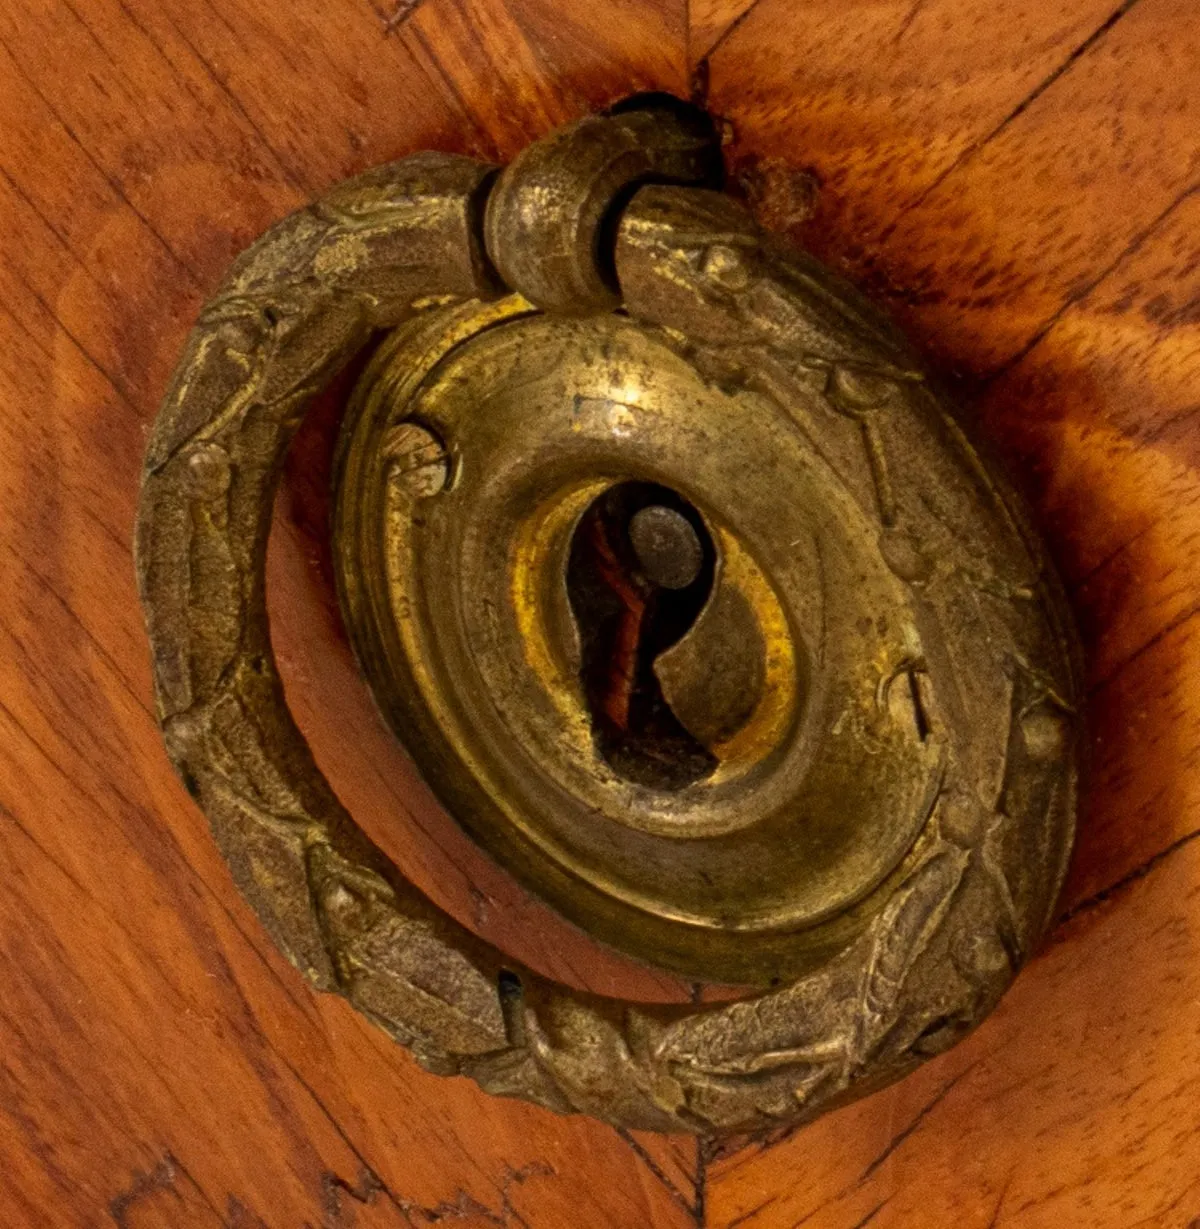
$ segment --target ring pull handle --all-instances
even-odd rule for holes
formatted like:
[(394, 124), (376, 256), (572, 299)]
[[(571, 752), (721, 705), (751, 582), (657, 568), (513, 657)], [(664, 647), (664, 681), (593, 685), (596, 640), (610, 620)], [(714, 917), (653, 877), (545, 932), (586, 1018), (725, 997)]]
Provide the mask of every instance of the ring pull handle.
[[(544, 137), (502, 170), (467, 159), (424, 153), (366, 172), (279, 223), (239, 257), (191, 332), (151, 436), (142, 479), (135, 550), (164, 743), (186, 787), (205, 812), (235, 880), (282, 951), (316, 988), (340, 993), (438, 1073), (470, 1075), (485, 1089), (642, 1130), (751, 1131), (806, 1119), (898, 1077), (968, 1032), (994, 1005), (1047, 926), (1072, 842), (1079, 719), (1075, 637), (1054, 573), (1007, 486), (982, 460), (902, 337), (850, 288), (804, 253), (783, 253), (721, 192), (712, 124), (686, 105), (645, 101)], [(577, 992), (517, 965), (435, 907), (371, 844), (333, 794), (289, 712), (271, 646), (263, 575), (272, 501), (288, 445), (316, 394), (380, 332), (385, 334), (344, 426), (336, 534), (346, 623), (379, 702), (456, 818), (524, 881), (604, 940), (671, 968), (758, 985), (737, 1002), (646, 1005)], [(643, 759), (684, 747), (694, 767), (668, 780), (622, 758), (632, 746)]]

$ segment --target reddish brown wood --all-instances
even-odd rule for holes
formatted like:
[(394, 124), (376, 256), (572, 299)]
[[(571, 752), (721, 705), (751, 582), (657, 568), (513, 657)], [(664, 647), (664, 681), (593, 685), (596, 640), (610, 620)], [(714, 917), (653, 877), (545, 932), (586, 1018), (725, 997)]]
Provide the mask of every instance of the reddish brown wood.
[[(1189, 0), (1015, 0), (690, 0), (404, 0), (20, 1), (0, 10), (0, 391), (0, 559), (0, 860), (7, 888), (0, 909), (0, 1224), (18, 1226), (503, 1225), (558, 1226), (1030, 1226), (1182, 1229), (1200, 1215), (1200, 1038), (1196, 1024), (1200, 864), (1200, 643), (1196, 621), (1200, 524), (1200, 28)], [(892, 307), (943, 369), (1032, 499), (1076, 603), (1087, 646), (1093, 770), (1060, 929), (993, 1018), (968, 1043), (898, 1086), (780, 1140), (712, 1147), (612, 1130), (485, 1097), (465, 1081), (432, 1078), (340, 1001), (313, 995), (273, 949), (236, 893), (201, 818), (168, 769), (150, 712), (149, 677), (128, 552), (144, 434), (192, 316), (234, 252), (290, 207), (363, 166), (428, 146), (504, 158), (549, 127), (640, 87), (686, 92), (694, 85), (731, 124), (730, 161), (765, 213)], [(690, 988), (607, 953), (527, 898), (469, 844), (426, 794), (371, 710), (337, 622), (323, 546), (331, 417), (305, 429), (280, 502), (270, 564), (271, 601), (290, 697), (323, 765), (364, 826), (449, 910), (511, 952), (570, 983), (647, 998), (680, 997)]]
[(913, 1226), (1154, 1226), (1183, 1229), (1200, 1213), (1195, 1086), (1200, 1077), (1200, 1045), (1194, 1010), (1200, 979), (1197, 961), (1200, 848), (1193, 844), (1110, 902), (1089, 910), (1062, 928), (1047, 951), (1025, 972), (996, 1014), (966, 1043), (894, 1088), (837, 1113), (769, 1148), (749, 1147), (718, 1159), (709, 1170), (709, 1223), (714, 1226), (812, 1226), (818, 1229)]
[(688, 18), (689, 56), (695, 64), (711, 54), (715, 46), (754, 6), (755, 0), (689, 0)]
[[(824, 184), (815, 216), (794, 233), (889, 304), (938, 361), (1036, 506), (1077, 608), (1087, 648), (1092, 765), (1061, 927), (993, 1019), (961, 1048), (897, 1087), (770, 1146), (724, 1149), (707, 1170), (710, 1225), (781, 1226), (1189, 1226), (1200, 1214), (1200, 1114), (1191, 1092), (1200, 1071), (1194, 1015), (1195, 904), (1200, 882), (1195, 773), (1200, 737), (1200, 654), (1195, 621), (1200, 575), (1195, 559), (1200, 348), (1200, 142), (1196, 120), (1200, 29), (1187, 5), (1155, 0), (1120, 6), (993, 6), (957, 4), (806, 6), (791, 13), (762, 0), (709, 64), (710, 97), (739, 129), (735, 158), (781, 158), (810, 171)], [(814, 68), (799, 92), (786, 67), (764, 67), (751, 88), (744, 81), (781, 38), (829, 47), (854, 25), (875, 55), (845, 41), (838, 69)]]
[[(670, 39), (643, 12), (645, 56), (630, 42), (622, 58), (593, 30), (590, 46), (555, 36), (553, 62), (541, 42), (518, 71), (504, 56), (554, 24), (549, 6), (491, 6), (485, 43), (479, 43), (480, 14), (421, 13), (426, 30), (390, 30), (367, 3), (165, 5), (101, 0), (86, 7), (32, 3), (0, 12), (0, 204), (9, 237), (0, 253), (0, 381), (8, 411), (0, 419), (5, 584), (0, 595), (0, 852), (7, 888), (3, 909), (0, 1218), (5, 1225), (377, 1225), (566, 1223), (692, 1225), (696, 1150), (691, 1141), (624, 1138), (603, 1126), (485, 1097), (466, 1082), (434, 1079), (340, 1001), (314, 997), (273, 949), (238, 896), (199, 816), (166, 766), (152, 720), (146, 652), (132, 579), (130, 541), (143, 436), (192, 316), (234, 252), (274, 219), (328, 183), (371, 163), (429, 145), (487, 154), (526, 136), (487, 128), (478, 106), (489, 72), (509, 83), (505, 112), (534, 130), (622, 94), (632, 78), (677, 89), (683, 84), (683, 27)], [(284, 497), (270, 578), (291, 691), (322, 755), (357, 809), (417, 879), (496, 940), (575, 983), (662, 996), (685, 989), (605, 953), (508, 885), (424, 798), (364, 699), (329, 611), (329, 591), (311, 552), (314, 506), (298, 483)], [(474, 104), (469, 80), (450, 77), (447, 63), (480, 70)], [(499, 57), (499, 71), (481, 62), (481, 46)]]

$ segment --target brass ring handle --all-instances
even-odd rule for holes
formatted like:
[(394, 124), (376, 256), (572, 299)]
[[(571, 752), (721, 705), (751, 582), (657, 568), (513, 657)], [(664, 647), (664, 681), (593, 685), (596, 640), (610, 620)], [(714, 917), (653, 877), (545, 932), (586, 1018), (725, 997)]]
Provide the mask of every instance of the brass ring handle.
[[(485, 1089), (638, 1129), (697, 1132), (751, 1130), (807, 1118), (892, 1080), (962, 1036), (992, 1008), (1048, 922), (1072, 842), (1077, 731), (1072, 633), (1053, 575), (1009, 494), (984, 467), (901, 339), (849, 290), (806, 256), (779, 254), (732, 201), (714, 192), (659, 182), (707, 179), (712, 155), (664, 112), (638, 111), (584, 122), (535, 146), (494, 183), (495, 169), (464, 158), (422, 153), (348, 181), (273, 228), (239, 258), (193, 329), (154, 428), (146, 459), (137, 527), (137, 568), (152, 649), (159, 722), (174, 766), (207, 816), (236, 881), (287, 958), (318, 988), (341, 993), (437, 1073), (470, 1075)], [(892, 660), (860, 707), (843, 709), (841, 731), (881, 732), (880, 756), (915, 747), (923, 793), (916, 823), (885, 870), (848, 909), (849, 922), (813, 920), (823, 937), (788, 980), (735, 1003), (652, 1006), (585, 995), (519, 967), (436, 908), (366, 839), (331, 791), (288, 711), (270, 643), (263, 574), (272, 499), (288, 443), (313, 398), (376, 332), (493, 310), (545, 331), (569, 326), (553, 314), (565, 306), (611, 307), (614, 289), (590, 259), (606, 200), (649, 178), (610, 219), (623, 315), (590, 317), (571, 328), (611, 330), (614, 346), (639, 331), (706, 396), (732, 385), (787, 417), (789, 436), (813, 456), (813, 491), (838, 491), (838, 515), (874, 525), (855, 547), (920, 630), (920, 654)], [(545, 229), (520, 204), (523, 167), (570, 182), (570, 150), (603, 148), (611, 136), (624, 160), (592, 159), (607, 177), (600, 197), (581, 187)], [(938, 730), (908, 731), (889, 751), (895, 695), (928, 686)], [(495, 269), (550, 313), (504, 297)], [(825, 796), (839, 786), (813, 767)], [(854, 632), (873, 645), (883, 632)]]

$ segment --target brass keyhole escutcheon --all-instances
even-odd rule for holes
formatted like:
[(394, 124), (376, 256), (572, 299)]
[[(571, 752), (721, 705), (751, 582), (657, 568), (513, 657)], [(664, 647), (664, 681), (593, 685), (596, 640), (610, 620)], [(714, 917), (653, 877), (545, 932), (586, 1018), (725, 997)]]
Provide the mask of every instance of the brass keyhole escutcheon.
[[(859, 507), (790, 420), (756, 392), (726, 388), (706, 378), (672, 341), (613, 313), (555, 320), (516, 297), (418, 318), (390, 338), (365, 374), (348, 414), (335, 522), (335, 554), (350, 634), (381, 709), (399, 736), (418, 743), (422, 770), (453, 813), (496, 858), (581, 927), (636, 956), (696, 978), (760, 984), (796, 974), (870, 920), (870, 895), (902, 867), (943, 784), (949, 745), (945, 730), (920, 730), (891, 676), (917, 667), (914, 599), (879, 552), (874, 507)], [(694, 589), (670, 590), (649, 580), (632, 537), (638, 516), (666, 512), (691, 525), (701, 557)], [(447, 481), (434, 495), (397, 481), (396, 440), (410, 441), (413, 423), (441, 444)], [(845, 771), (869, 747), (872, 773)]]
[[(366, 172), (284, 221), (239, 258), (191, 336), (149, 446), (139, 515), (137, 559), (165, 741), (185, 783), (208, 815), (237, 881), (284, 952), (316, 985), (345, 995), (437, 1072), (469, 1075), (488, 1089), (637, 1128), (702, 1132), (759, 1129), (804, 1119), (890, 1081), (966, 1034), (994, 1005), (1045, 929), (1071, 846), (1079, 731), (1074, 634), (1053, 570), (1011, 491), (980, 454), (904, 339), (848, 286), (802, 252), (780, 250), (719, 187), (719, 147), (712, 122), (688, 105), (655, 95), (548, 134), (503, 169), (432, 153)], [(333, 540), (339, 594), (350, 639), (381, 712), (456, 820), (525, 885), (595, 937), (660, 968), (756, 988), (738, 1002), (646, 1005), (581, 994), (518, 967), (435, 908), (371, 845), (333, 795), (288, 712), (271, 648), (262, 575), (273, 492), (291, 434), (314, 396), (367, 345), (375, 348), (348, 404), (338, 455)]]

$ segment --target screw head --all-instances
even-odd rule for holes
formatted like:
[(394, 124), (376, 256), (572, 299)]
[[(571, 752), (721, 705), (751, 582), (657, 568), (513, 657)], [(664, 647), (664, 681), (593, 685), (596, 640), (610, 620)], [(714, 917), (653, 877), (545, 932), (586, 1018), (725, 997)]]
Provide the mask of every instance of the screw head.
[(450, 475), (450, 457), (442, 441), (432, 430), (413, 422), (405, 422), (391, 429), (383, 449), (389, 484), (415, 499), (425, 498), (443, 491)]

